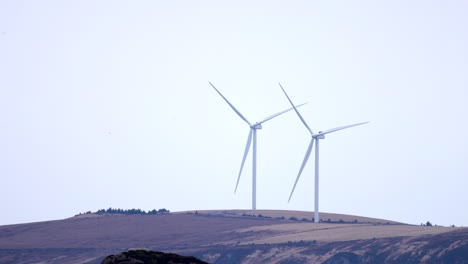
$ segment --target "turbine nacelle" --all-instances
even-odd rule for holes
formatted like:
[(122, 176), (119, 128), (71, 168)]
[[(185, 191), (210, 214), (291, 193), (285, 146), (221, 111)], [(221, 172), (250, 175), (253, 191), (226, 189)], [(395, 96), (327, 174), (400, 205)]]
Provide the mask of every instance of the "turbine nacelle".
[(262, 129), (262, 124), (261, 123), (257, 123), (251, 126), (252, 129), (256, 129), (257, 130)]
[(324, 135), (322, 131), (320, 131), (316, 134), (313, 134), (312, 137), (316, 139), (324, 139), (325, 137), (325, 133)]

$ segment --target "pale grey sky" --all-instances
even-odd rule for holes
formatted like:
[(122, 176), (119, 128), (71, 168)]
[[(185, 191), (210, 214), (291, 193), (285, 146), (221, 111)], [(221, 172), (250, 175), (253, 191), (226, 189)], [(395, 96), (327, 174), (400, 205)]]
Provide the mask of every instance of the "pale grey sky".
[[(252, 123), (290, 106), (276, 83), (281, 82), (295, 103), (309, 102), (300, 112), (315, 131), (363, 121), (372, 123), (331, 134), (321, 143), (320, 208), (322, 212), (343, 213), (382, 218), (416, 224), (428, 221), (442, 225), (468, 225), (468, 193), (468, 138), (467, 114), (468, 58), (468, 5), (466, 1), (121, 1), (16, 1), (2, 0), (0, 8), (0, 225), (65, 218), (80, 212), (110, 207), (152, 209), (166, 208), (172, 211), (204, 209), (249, 209), (251, 205), (251, 156), (247, 161), (237, 194), (233, 192), (249, 129), (209, 85), (210, 80)], [(309, 161), (289, 205), (287, 200), (310, 139), (308, 132), (292, 112), (265, 123), (258, 133), (258, 209), (313, 210), (313, 158)]]

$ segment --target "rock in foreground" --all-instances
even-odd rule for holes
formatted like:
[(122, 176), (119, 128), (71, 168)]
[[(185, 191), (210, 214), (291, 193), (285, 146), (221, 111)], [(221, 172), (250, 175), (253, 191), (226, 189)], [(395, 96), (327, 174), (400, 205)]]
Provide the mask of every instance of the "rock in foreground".
[(155, 251), (139, 250), (129, 250), (131, 251), (121, 253), (117, 255), (111, 255), (105, 258), (102, 262), (102, 264), (168, 264), (166, 263), (175, 264), (207, 264), (207, 262), (202, 261), (194, 257), (181, 256), (176, 254), (159, 252)]

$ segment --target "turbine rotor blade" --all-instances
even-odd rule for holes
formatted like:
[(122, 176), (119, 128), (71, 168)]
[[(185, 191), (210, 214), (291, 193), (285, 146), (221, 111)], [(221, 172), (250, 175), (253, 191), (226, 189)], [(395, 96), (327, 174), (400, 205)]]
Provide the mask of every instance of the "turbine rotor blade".
[(243, 158), (240, 169), (238, 177), (236, 184), (235, 191), (234, 193), (236, 193), (238, 186), (241, 175), (246, 159), (247, 156), (249, 152), (250, 148), (250, 147), (252, 140), (253, 129), (251, 128), (249, 133), (247, 142)]
[(288, 204), (290, 201), (295, 189), (302, 172), (305, 166), (306, 165), (311, 153), (313, 147), (314, 141), (316, 139), (312, 138), (307, 150), (302, 164), (296, 179), (292, 190), (288, 200)]
[[(274, 118), (287, 112), (289, 112), (289, 111), (294, 109), (293, 107), (291, 108), (290, 108), (275, 114), (270, 116), (259, 122), (256, 124), (261, 124)], [(308, 103), (304, 103), (296, 106), (295, 107), (296, 108), (300, 107), (306, 104)]]
[(219, 90), (217, 90), (215, 86), (210, 82), (209, 83), (216, 91), (229, 105), (239, 116), (242, 119), (250, 126), (251, 126), (251, 124), (237, 109), (223, 96)]
[(281, 88), (286, 96), (288, 100), (292, 106), (298, 116), (302, 122), (309, 131), (312, 136), (313, 134), (313, 132), (312, 131), (303, 118), (299, 112), (296, 108), (291, 100), (283, 88), (280, 83), (278, 83)]
[(356, 126), (366, 124), (370, 122), (361, 122), (363, 123), (358, 123), (350, 125), (344, 126), (339, 127), (330, 129), (325, 131), (321, 133), (318, 133), (322, 135), (334, 132), (345, 129)]

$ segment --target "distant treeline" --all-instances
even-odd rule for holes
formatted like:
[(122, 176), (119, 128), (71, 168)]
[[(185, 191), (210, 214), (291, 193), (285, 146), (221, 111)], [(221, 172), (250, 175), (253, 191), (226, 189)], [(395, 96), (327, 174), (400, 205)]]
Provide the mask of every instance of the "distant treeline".
[(143, 210), (139, 209), (127, 209), (113, 208), (110, 208), (106, 209), (101, 209), (95, 212), (87, 211), (89, 212), (84, 213), (80, 213), (75, 216), (86, 214), (113, 214), (132, 215), (155, 215), (169, 213), (170, 211), (164, 208), (157, 210), (155, 209), (148, 211)]

